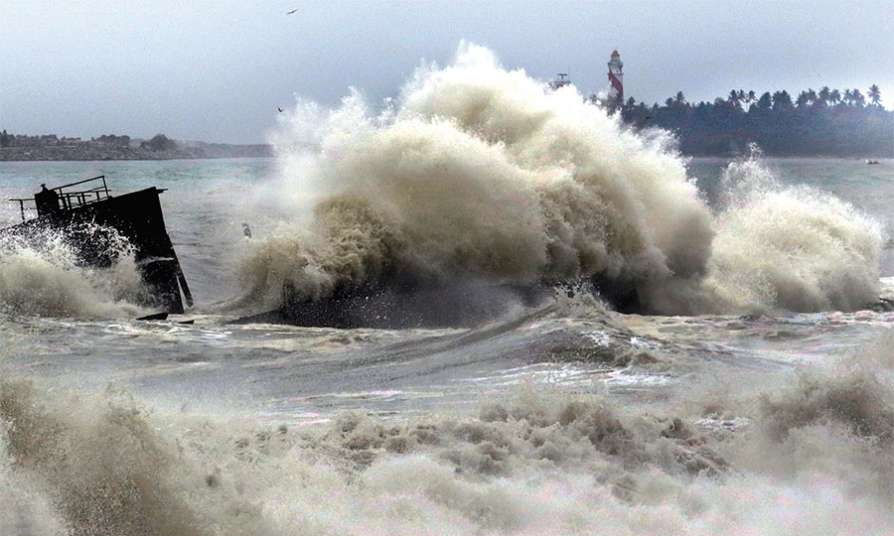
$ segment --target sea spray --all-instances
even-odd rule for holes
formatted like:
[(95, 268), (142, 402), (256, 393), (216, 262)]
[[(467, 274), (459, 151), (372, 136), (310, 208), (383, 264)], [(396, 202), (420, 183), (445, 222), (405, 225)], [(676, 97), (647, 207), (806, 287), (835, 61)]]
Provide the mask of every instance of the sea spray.
[(171, 479), (177, 462), (173, 449), (152, 430), (141, 411), (131, 403), (111, 398), (97, 400), (93, 397), (68, 398), (65, 410), (58, 400), (46, 399), (46, 390), (24, 380), (4, 380), (0, 385), (0, 418), (5, 424), (4, 442), (16, 473), (43, 489), (72, 535), (124, 534), (129, 535), (168, 534), (172, 536), (211, 534), (184, 502), (183, 497), (189, 488), (173, 487)]
[(506, 70), (484, 47), (463, 43), (449, 66), (422, 66), (381, 114), (372, 114), (356, 90), (332, 111), (302, 100), (273, 136), (283, 176), (275, 183), (281, 212), (290, 212), (251, 248), (240, 272), (247, 295), (237, 303), (277, 307), (285, 284), (305, 299), (317, 299), (401, 280), (435, 285), (470, 279), (515, 284), (556, 283), (596, 276), (604, 289), (630, 289), (646, 312), (672, 313), (739, 312), (759, 309), (824, 310), (862, 307), (876, 298), (880, 234), (878, 225), (846, 203), (810, 189), (779, 187), (756, 158), (733, 164), (727, 174), (747, 176), (728, 189), (725, 210), (713, 214), (686, 173), (685, 161), (669, 147), (668, 136), (652, 133), (645, 137), (626, 129), (598, 107), (585, 101), (572, 85), (553, 92), (521, 70)]
[(849, 204), (831, 195), (806, 186), (782, 186), (762, 163), (758, 153), (748, 158), (730, 163), (722, 178), (725, 204), (716, 218), (715, 228), (717, 232), (704, 286), (716, 295), (717, 311), (781, 308), (794, 311), (853, 310), (868, 305), (879, 298), (879, 266), (883, 241), (881, 228), (878, 223)]
[[(144, 292), (140, 277), (129, 242), (113, 231), (87, 224), (62, 232), (48, 228), (33, 233), (27, 238), (10, 233), (0, 234), (0, 313), (8, 315), (108, 318), (134, 315), (139, 310), (138, 303)], [(108, 266), (104, 268), (87, 267), (78, 254), (78, 248), (72, 247), (72, 240), (89, 240), (94, 246), (93, 253), (108, 257)]]

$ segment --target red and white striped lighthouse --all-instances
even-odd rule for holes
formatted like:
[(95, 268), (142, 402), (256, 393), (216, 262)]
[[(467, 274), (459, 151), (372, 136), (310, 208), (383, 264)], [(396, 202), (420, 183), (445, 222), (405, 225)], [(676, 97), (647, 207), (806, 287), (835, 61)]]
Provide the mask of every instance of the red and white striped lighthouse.
[(617, 50), (614, 50), (608, 63), (608, 79), (611, 87), (609, 93), (610, 98), (614, 106), (618, 107), (622, 106), (624, 102), (623, 79), (623, 63)]

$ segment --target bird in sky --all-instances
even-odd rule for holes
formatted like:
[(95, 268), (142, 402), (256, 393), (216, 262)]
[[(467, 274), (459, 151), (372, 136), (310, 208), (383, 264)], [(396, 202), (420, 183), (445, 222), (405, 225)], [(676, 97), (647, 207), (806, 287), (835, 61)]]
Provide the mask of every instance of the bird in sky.
[(284, 111), (281, 107), (277, 107), (278, 112), (282, 113)]
[(298, 10), (298, 8), (293, 9), (290, 10), (285, 14), (290, 15), (296, 13)]

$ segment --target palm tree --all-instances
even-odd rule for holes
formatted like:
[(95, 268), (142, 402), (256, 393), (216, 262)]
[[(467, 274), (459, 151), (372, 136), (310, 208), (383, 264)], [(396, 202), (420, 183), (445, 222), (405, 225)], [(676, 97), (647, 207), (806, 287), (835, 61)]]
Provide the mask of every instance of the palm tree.
[(850, 106), (852, 104), (853, 100), (853, 95), (851, 90), (849, 89), (845, 89), (843, 95), (842, 99), (842, 103), (846, 106)]
[(881, 96), (879, 87), (875, 83), (868, 89), (868, 96), (873, 105), (877, 107), (881, 107), (880, 100), (881, 102)]
[(729, 94), (728, 101), (729, 102), (731, 106), (738, 108), (739, 106), (739, 96), (738, 92), (734, 89), (732, 90), (731, 90)]
[(683, 107), (686, 103), (685, 97), (682, 91), (678, 91), (675, 97), (675, 103)]
[(796, 100), (796, 105), (797, 103), (798, 108), (803, 108), (807, 106), (810, 102), (810, 98), (808, 92), (802, 91), (798, 96)]
[(818, 94), (819, 101), (818, 102), (825, 106), (829, 104), (830, 98), (830, 88), (827, 86), (823, 86)]
[(834, 104), (837, 104), (841, 102), (841, 94), (839, 90), (837, 89), (833, 89), (830, 94), (829, 97), (829, 101)]
[(773, 103), (771, 108), (775, 111), (784, 111), (792, 109), (792, 103), (790, 95), (784, 90), (775, 92), (772, 96)]
[(811, 88), (810, 87), (807, 91), (807, 95), (810, 105), (813, 106), (817, 104), (818, 98), (816, 91)]
[(865, 106), (865, 98), (859, 89), (854, 89), (852, 92), (853, 101), (856, 106), (861, 108)]

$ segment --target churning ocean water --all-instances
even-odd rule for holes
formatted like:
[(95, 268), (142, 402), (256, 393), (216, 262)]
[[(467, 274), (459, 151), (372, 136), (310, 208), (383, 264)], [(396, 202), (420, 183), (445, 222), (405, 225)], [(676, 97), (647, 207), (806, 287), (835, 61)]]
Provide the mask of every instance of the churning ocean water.
[[(168, 228), (198, 304), (184, 316), (159, 323), (134, 320), (147, 312), (131, 299), (139, 282), (126, 256), (111, 270), (78, 267), (64, 242), (38, 249), (14, 243), (0, 243), (0, 535), (585, 534), (885, 535), (894, 533), (894, 359), (890, 332), (894, 314), (868, 308), (891, 288), (890, 204), (894, 197), (894, 161), (868, 167), (861, 159), (685, 159), (675, 154), (662, 133), (628, 133), (570, 89), (549, 94), (521, 71), (507, 71), (484, 49), (469, 46), (449, 66), (418, 71), (395, 108), (373, 114), (356, 94), (332, 111), (299, 101), (274, 134), (278, 158), (163, 162), (36, 162), (0, 164), (0, 197), (27, 197), (39, 187), (105, 174), (116, 192), (159, 186)], [(325, 298), (333, 289), (379, 278), (387, 266), (433, 279), (465, 278), (500, 283), (579, 278), (598, 273), (637, 288), (644, 314), (618, 314), (595, 296), (561, 293), (535, 307), (522, 306), (473, 328), (391, 330), (308, 328), (263, 324), (231, 325), (231, 319), (275, 307), (286, 282), (310, 298)], [(17, 222), (18, 206), (0, 208), (0, 225)]]

